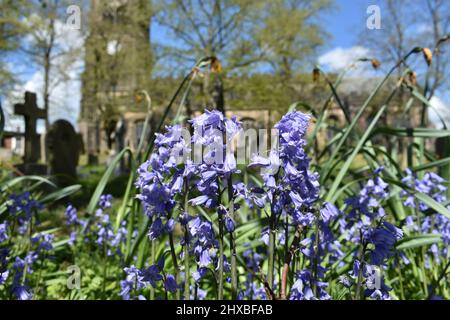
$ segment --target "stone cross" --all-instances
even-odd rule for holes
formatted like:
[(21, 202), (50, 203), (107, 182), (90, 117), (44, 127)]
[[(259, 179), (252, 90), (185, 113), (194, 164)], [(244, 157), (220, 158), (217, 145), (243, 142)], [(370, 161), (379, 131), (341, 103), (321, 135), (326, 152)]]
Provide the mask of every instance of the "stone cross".
[(36, 94), (31, 92), (26, 91), (25, 94), (25, 103), (21, 104), (14, 104), (14, 112), (16, 115), (20, 115), (24, 116), (25, 122), (25, 144), (24, 163), (37, 163), (40, 157), (40, 153), (41, 149), (40, 144), (40, 135), (36, 131), (36, 125), (38, 119), (45, 119), (47, 114), (46, 110), (38, 108), (36, 101)]

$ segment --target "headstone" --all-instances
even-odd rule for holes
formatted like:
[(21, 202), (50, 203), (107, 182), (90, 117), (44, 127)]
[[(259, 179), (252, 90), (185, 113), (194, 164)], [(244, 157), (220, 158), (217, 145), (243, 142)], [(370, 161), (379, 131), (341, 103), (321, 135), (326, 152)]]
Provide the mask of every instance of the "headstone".
[[(115, 153), (116, 154), (118, 154), (125, 146), (125, 136), (127, 129), (125, 121), (123, 117), (120, 117), (116, 125), (113, 137), (114, 137)], [(119, 168), (119, 172), (120, 174), (124, 172), (125, 172), (125, 161), (123, 156), (120, 161)]]
[(23, 159), (23, 164), (18, 166), (19, 170), (26, 174), (45, 174), (47, 170), (45, 165), (37, 164), (41, 156), (40, 139), (40, 135), (36, 132), (38, 119), (45, 119), (47, 114), (46, 110), (38, 108), (36, 101), (36, 94), (28, 91), (25, 94), (25, 103), (21, 104), (14, 104), (14, 114), (24, 116), (25, 122), (25, 148)]
[(114, 133), (115, 144), (116, 152), (119, 153), (125, 146), (125, 135), (127, 130), (125, 121), (123, 117), (120, 117), (116, 124), (116, 125)]
[(58, 184), (63, 185), (67, 185), (73, 183), (76, 179), (76, 169), (78, 164), (79, 156), (83, 148), (82, 140), (80, 134), (77, 134), (71, 123), (61, 119), (54, 122), (50, 127), (45, 137), (47, 156), (51, 174), (55, 176)]

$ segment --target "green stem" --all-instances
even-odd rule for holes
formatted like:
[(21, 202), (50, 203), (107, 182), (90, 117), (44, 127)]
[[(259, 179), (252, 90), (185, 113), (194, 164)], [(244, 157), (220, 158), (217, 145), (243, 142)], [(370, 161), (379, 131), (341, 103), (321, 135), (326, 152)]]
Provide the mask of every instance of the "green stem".
[(312, 283), (313, 292), (316, 297), (318, 296), (316, 282), (317, 284), (317, 273), (319, 261), (318, 252), (319, 254), (319, 239), (320, 241), (319, 234), (319, 222), (320, 214), (316, 214), (315, 234), (315, 238), (314, 251), (315, 255), (314, 255), (313, 276), (313, 285)]
[[(190, 298), (190, 272), (189, 257), (190, 259), (189, 252), (189, 237), (187, 225), (185, 227), (185, 249), (184, 253), (185, 271), (185, 281), (184, 296), (184, 300), (189, 300)], [(185, 179), (184, 184), (185, 191), (184, 200), (184, 212), (187, 216), (188, 214), (188, 202), (189, 198), (188, 183), (187, 179)]]
[(400, 266), (397, 266), (397, 271), (399, 275), (400, 292), (400, 296), (401, 300), (405, 300), (404, 288), (403, 283), (403, 279), (402, 272)]
[(189, 255), (189, 249), (187, 241), (185, 244), (184, 258), (185, 266), (185, 281), (184, 296), (184, 300), (189, 300), (190, 298), (190, 274)]
[(380, 81), (376, 87), (371, 93), (362, 106), (358, 111), (354, 117), (352, 121), (347, 127), (343, 135), (339, 141), (334, 149), (323, 170), (324, 174), (321, 175), (321, 183), (324, 183), (330, 176), (330, 167), (334, 160), (337, 156), (341, 148), (356, 125), (358, 120), (362, 115), (381, 88), (386, 82), (392, 73), (412, 55), (412, 54), (420, 52), (417, 47), (415, 48), (397, 62), (389, 71), (384, 78)]
[(219, 279), (218, 292), (218, 300), (223, 300), (223, 288), (224, 284), (223, 283), (224, 263), (224, 247), (223, 243), (224, 238), (223, 229), (223, 218), (219, 213), (219, 268), (218, 275)]
[[(33, 216), (32, 214), (30, 218), (29, 237), (29, 241), (27, 251), (27, 255), (28, 255), (31, 249), (32, 245), (33, 221)], [(25, 285), (27, 273), (28, 265), (28, 259), (25, 259), (25, 263), (23, 271), (22, 285)]]
[[(151, 243), (151, 265), (153, 265), (155, 264), (156, 246), (156, 240), (152, 240)], [(150, 285), (150, 300), (154, 300), (155, 298), (155, 290), (152, 285), (151, 287)]]
[(354, 300), (359, 300), (361, 299), (360, 295), (362, 284), (363, 273), (362, 273), (364, 266), (365, 262), (362, 260), (364, 260), (364, 256), (367, 244), (364, 244), (361, 248), (359, 255), (359, 260), (360, 264), (358, 272), (358, 276), (356, 289), (355, 296)]
[[(237, 273), (236, 250), (236, 246), (234, 237), (233, 232), (230, 232), (230, 244), (231, 266), (231, 287), (232, 299), (235, 300), (237, 299), (237, 293), (238, 281)], [(229, 209), (229, 213), (230, 217), (234, 220), (234, 201), (233, 192), (232, 179), (231, 174), (228, 180), (228, 189)]]
[[(170, 249), (171, 255), (175, 270), (175, 280), (178, 287), (179, 279), (179, 268), (178, 264), (175, 250), (174, 246), (173, 235), (172, 233), (169, 233), (169, 239)], [(177, 298), (175, 299), (180, 300), (180, 290), (177, 286), (176, 297)]]
[(421, 270), (423, 277), (423, 285), (425, 297), (427, 297), (429, 296), (428, 289), (428, 283), (426, 274), (425, 265), (426, 248), (424, 247), (422, 247), (421, 254), (421, 262), (420, 267), (421, 265)]
[[(35, 287), (35, 293), (37, 293), (40, 284), (42, 279), (42, 272), (44, 268), (44, 262), (47, 256), (45, 252), (40, 262), (40, 267), (37, 281)], [(45, 298), (44, 296), (43, 298)]]
[(275, 245), (275, 237), (276, 233), (275, 226), (275, 213), (273, 207), (272, 207), (269, 225), (269, 246), (268, 251), (269, 249), (268, 256), (269, 254), (268, 269), (268, 286), (269, 284), (271, 290), (273, 291), (274, 285), (274, 267)]
[(104, 243), (104, 252), (103, 269), (103, 286), (102, 288), (103, 296), (106, 297), (106, 290), (107, 272), (107, 249), (106, 240)]

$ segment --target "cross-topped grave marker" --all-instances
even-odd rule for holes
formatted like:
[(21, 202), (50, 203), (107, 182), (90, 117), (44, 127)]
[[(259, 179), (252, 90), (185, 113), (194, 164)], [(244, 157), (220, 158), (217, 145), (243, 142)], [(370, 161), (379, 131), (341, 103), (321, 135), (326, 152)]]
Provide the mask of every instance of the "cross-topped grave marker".
[(36, 94), (31, 92), (25, 91), (25, 103), (21, 104), (14, 104), (14, 112), (16, 115), (20, 115), (24, 116), (25, 122), (25, 152), (23, 160), (25, 164), (30, 163), (37, 163), (40, 157), (40, 135), (36, 132), (37, 124), (37, 119), (45, 119), (47, 114), (46, 110), (38, 108), (36, 101)]

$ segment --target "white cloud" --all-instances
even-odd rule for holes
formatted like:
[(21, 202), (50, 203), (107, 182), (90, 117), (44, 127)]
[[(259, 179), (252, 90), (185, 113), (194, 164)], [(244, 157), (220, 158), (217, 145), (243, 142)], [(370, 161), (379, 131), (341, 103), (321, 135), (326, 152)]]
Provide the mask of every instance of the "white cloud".
[(431, 24), (429, 23), (421, 23), (416, 26), (416, 33), (421, 34), (431, 34), (433, 32), (433, 28)]
[(434, 107), (433, 108), (429, 108), (429, 112), (428, 113), (430, 121), (437, 127), (442, 127), (442, 122), (439, 117), (437, 113), (439, 113), (440, 117), (444, 120), (448, 128), (449, 126), (450, 128), (450, 104), (447, 103), (443, 100), (437, 96), (433, 96), (430, 100), (430, 104)]
[(337, 47), (329, 51), (322, 55), (318, 59), (318, 63), (326, 68), (330, 71), (340, 71), (355, 61), (360, 58), (370, 58), (370, 51), (368, 48), (360, 46), (356, 46), (348, 48)]

